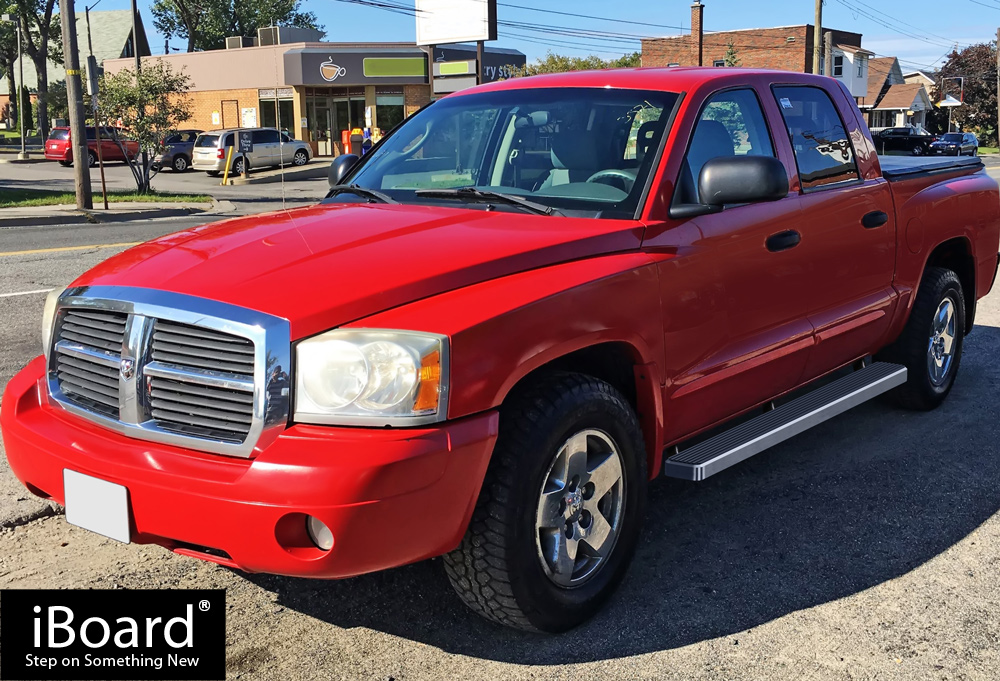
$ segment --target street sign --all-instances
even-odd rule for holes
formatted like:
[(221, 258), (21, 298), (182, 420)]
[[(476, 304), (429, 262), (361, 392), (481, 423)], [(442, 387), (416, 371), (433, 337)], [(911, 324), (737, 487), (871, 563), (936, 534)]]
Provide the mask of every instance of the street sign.
[(243, 154), (252, 152), (253, 148), (252, 131), (246, 130), (241, 130), (238, 134), (238, 151)]

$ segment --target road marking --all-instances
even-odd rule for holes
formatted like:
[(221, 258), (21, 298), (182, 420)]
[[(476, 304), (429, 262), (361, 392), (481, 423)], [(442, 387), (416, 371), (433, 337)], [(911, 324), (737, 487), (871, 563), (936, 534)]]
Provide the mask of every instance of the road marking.
[(53, 290), (55, 290), (51, 288), (46, 289), (42, 289), (10, 293), (6, 293), (0, 294), (0, 298), (5, 298), (21, 296), (35, 294), (47, 293)]
[(124, 242), (118, 243), (89, 245), (51, 248), (16, 251), (4, 252), (0, 252), (0, 257), (7, 256), (12, 256), (38, 254), (94, 249), (111, 248), (128, 247), (137, 245), (144, 242)]

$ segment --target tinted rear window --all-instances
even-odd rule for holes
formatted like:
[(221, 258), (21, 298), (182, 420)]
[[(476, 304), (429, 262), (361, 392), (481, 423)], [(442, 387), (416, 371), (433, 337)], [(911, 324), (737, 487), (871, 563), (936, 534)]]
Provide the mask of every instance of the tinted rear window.
[(65, 129), (55, 129), (51, 131), (48, 139), (53, 140), (69, 140), (69, 130)]
[(200, 148), (205, 147), (218, 147), (219, 135), (203, 135), (198, 138), (196, 142), (196, 146)]

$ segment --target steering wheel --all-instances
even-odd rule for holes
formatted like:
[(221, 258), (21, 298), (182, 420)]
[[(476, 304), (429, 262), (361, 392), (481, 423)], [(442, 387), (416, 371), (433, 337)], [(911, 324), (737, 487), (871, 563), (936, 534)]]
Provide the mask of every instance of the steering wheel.
[(622, 181), (625, 193), (630, 193), (636, 180), (637, 176), (636, 172), (625, 169), (607, 169), (596, 172), (587, 179), (586, 182), (598, 182), (603, 179), (613, 179)]

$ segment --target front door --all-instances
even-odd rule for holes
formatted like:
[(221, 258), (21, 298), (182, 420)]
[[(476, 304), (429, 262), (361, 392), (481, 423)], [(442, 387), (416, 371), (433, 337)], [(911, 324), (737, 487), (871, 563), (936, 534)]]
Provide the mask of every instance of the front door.
[[(809, 259), (807, 289), (810, 321), (816, 332), (816, 344), (803, 379), (811, 379), (867, 354), (887, 332), (896, 298), (892, 285), (895, 262), (896, 224), (889, 184), (880, 177), (863, 178), (850, 136), (829, 94), (821, 88), (809, 86), (782, 86), (773, 88), (797, 165), (801, 189), (802, 240)], [(849, 105), (844, 97), (841, 106)]]
[[(804, 369), (813, 341), (805, 289), (809, 266), (799, 241), (803, 223), (798, 197), (793, 194), (772, 203), (727, 206), (723, 212), (695, 217), (645, 241), (644, 248), (673, 250), (677, 255), (660, 263), (660, 276), (666, 349), (665, 441), (674, 441), (789, 390), (797, 384)], [(714, 94), (699, 115), (681, 171), (675, 204), (698, 204), (697, 179), (704, 164), (712, 158), (739, 155), (777, 156), (757, 93), (752, 88), (739, 88)]]

